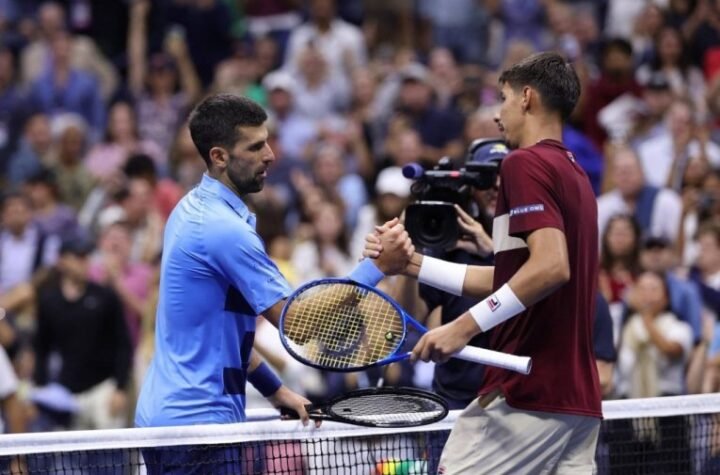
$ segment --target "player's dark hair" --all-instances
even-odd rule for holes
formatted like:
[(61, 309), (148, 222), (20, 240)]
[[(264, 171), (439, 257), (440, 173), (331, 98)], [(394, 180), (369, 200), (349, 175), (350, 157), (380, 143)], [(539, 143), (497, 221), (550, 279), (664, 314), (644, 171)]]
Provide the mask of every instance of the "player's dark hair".
[(559, 113), (562, 119), (566, 120), (574, 109), (580, 95), (580, 81), (573, 67), (560, 55), (556, 53), (546, 52), (529, 56), (502, 72), (499, 80), (500, 84), (507, 84), (516, 91), (528, 86), (539, 92), (542, 104), (549, 111)]
[(262, 125), (267, 119), (267, 115), (263, 108), (253, 101), (244, 97), (231, 94), (217, 94), (207, 98), (196, 107), (190, 115), (189, 126), (192, 139), (201, 156), (209, 167), (211, 163), (209, 153), (212, 148), (218, 146), (230, 149), (241, 139), (239, 127), (256, 127)]

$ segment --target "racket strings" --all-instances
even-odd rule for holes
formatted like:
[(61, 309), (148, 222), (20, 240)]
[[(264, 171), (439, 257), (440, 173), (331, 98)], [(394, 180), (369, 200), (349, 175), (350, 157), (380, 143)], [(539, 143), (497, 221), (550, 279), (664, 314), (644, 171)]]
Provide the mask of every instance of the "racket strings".
[(377, 395), (346, 399), (339, 401), (328, 408), (328, 411), (337, 417), (359, 422), (371, 423), (379, 425), (406, 425), (427, 423), (444, 417), (448, 409), (438, 401), (413, 395), (385, 394)]
[(366, 366), (383, 359), (394, 353), (402, 340), (403, 334), (402, 318), (391, 304), (379, 295), (352, 284), (331, 283), (313, 286), (301, 293), (289, 304), (284, 323), (284, 331), (294, 351), (302, 358), (312, 363), (332, 369), (348, 369)]

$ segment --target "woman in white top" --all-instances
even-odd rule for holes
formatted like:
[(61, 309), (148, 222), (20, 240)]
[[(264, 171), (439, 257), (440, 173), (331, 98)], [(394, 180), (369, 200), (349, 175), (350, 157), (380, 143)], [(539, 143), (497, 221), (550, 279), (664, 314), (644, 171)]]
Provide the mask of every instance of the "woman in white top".
[(620, 396), (633, 398), (678, 395), (684, 393), (685, 369), (693, 344), (693, 337), (690, 325), (678, 319), (669, 309), (669, 296), (666, 281), (662, 275), (647, 271), (639, 276), (628, 300), (634, 312), (623, 328), (618, 359), (618, 376), (617, 389)]
[(302, 283), (321, 278), (345, 276), (350, 272), (355, 264), (355, 260), (350, 256), (347, 231), (343, 217), (344, 213), (341, 205), (335, 202), (327, 201), (322, 201), (309, 210), (311, 214), (311, 225), (312, 235), (309, 239), (297, 244), (293, 252), (291, 261), (298, 274), (298, 281)]

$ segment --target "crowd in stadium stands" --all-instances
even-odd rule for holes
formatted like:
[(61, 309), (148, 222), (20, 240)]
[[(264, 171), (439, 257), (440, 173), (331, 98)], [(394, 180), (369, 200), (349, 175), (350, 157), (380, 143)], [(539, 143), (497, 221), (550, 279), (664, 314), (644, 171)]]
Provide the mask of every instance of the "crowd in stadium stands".
[[(563, 138), (589, 176), (598, 199), (601, 267), (598, 290), (610, 305), (617, 358), (605, 398), (643, 397), (719, 391), (720, 379), (720, 2), (712, 0), (69, 0), (0, 0), (0, 175), (2, 194), (0, 226), (0, 361), (13, 363), (0, 365), (0, 407), (7, 431), (124, 427), (130, 424), (136, 393), (153, 352), (154, 321), (164, 225), (175, 204), (199, 181), (206, 167), (191, 141), (186, 120), (191, 108), (209, 93), (226, 92), (248, 96), (269, 112), (270, 144), (277, 158), (262, 192), (247, 197), (270, 255), (293, 286), (321, 277), (346, 275), (361, 254), (365, 236), (377, 224), (400, 214), (413, 197), (398, 167), (415, 162), (431, 167), (446, 155), (460, 162), (473, 139), (499, 136), (493, 118), (498, 101), (498, 71), (537, 50), (556, 50), (574, 63), (584, 90)], [(283, 351), (274, 327), (260, 321), (255, 345), (291, 387), (315, 399), (375, 383), (381, 372), (326, 374), (300, 365)], [(390, 367), (384, 375), (387, 384), (431, 386), (431, 365)], [(264, 401), (256, 394), (249, 407)]]

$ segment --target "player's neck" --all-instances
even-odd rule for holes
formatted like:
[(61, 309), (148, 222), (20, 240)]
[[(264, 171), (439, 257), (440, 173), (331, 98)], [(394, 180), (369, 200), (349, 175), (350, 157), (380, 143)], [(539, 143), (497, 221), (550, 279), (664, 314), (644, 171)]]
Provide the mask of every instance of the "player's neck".
[(532, 146), (543, 140), (555, 140), (561, 142), (562, 140), (562, 123), (547, 117), (543, 117), (536, 120), (529, 120), (525, 123), (523, 136), (520, 145), (523, 148)]
[(230, 180), (227, 174), (218, 172), (214, 170), (212, 171), (208, 171), (208, 175), (215, 179), (219, 181), (239, 197), (242, 198), (244, 197), (246, 193), (241, 193), (234, 183)]

